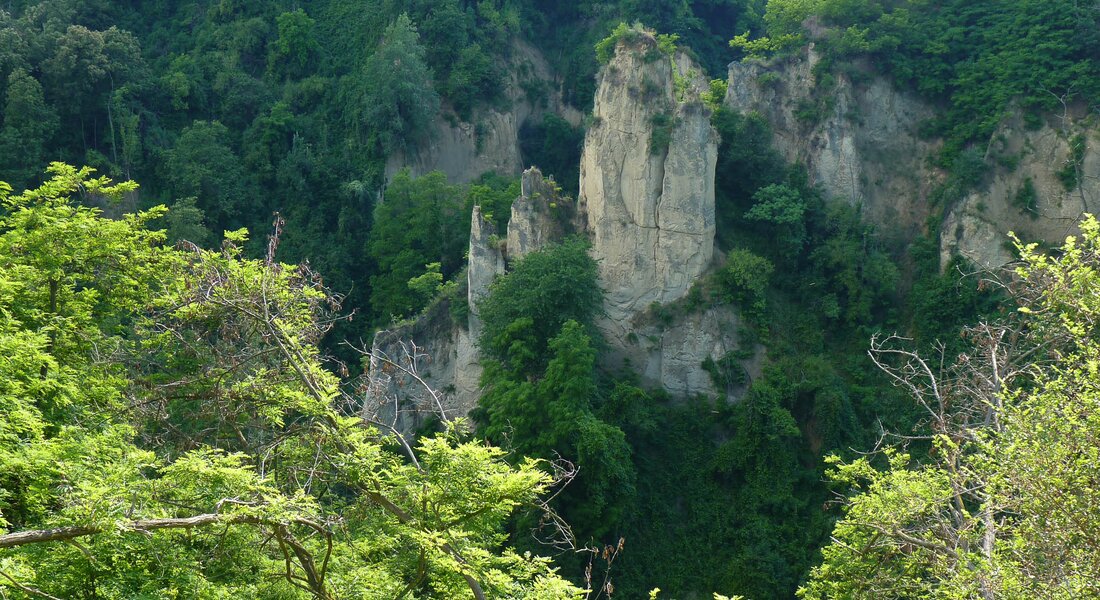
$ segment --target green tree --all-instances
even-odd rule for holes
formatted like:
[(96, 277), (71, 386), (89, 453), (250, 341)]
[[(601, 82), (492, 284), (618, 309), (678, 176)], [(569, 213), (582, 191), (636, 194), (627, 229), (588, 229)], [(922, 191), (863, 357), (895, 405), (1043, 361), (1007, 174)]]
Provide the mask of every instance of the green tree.
[(8, 74), (2, 125), (0, 129), (0, 155), (3, 159), (3, 166), (0, 170), (0, 179), (20, 185), (27, 184), (40, 169), (45, 160), (51, 139), (59, 125), (58, 116), (51, 106), (46, 103), (41, 84), (23, 69), (15, 69)]
[(766, 292), (769, 286), (769, 281), (774, 271), (774, 265), (766, 259), (743, 249), (735, 249), (728, 254), (725, 265), (714, 277), (716, 292), (720, 300), (734, 303), (746, 314), (757, 320), (763, 319), (767, 304)]
[(1100, 425), (1091, 407), (1095, 398), (1096, 366), (1100, 351), (1094, 332), (1100, 307), (1089, 290), (1096, 289), (1100, 225), (1091, 215), (1081, 224), (1082, 236), (1068, 238), (1056, 258), (1039, 252), (1036, 245), (1016, 246), (1023, 256), (1014, 297), (1020, 306), (1020, 321), (975, 327), (965, 332), (973, 347), (952, 362), (945, 357), (924, 359), (898, 338), (872, 341), (872, 353), (878, 365), (904, 387), (928, 417), (925, 430), (931, 451), (924, 461), (898, 447), (887, 448), (884, 462), (865, 457), (846, 463), (835, 460), (834, 479), (852, 489), (823, 559), (799, 594), (803, 598), (846, 597), (914, 597), (960, 598), (1025, 597), (1075, 598), (1094, 595), (1100, 546), (1096, 539), (1097, 494), (1094, 483), (1100, 474), (1094, 456)]
[(498, 278), (490, 288), (490, 294), (477, 306), (484, 326), (479, 343), (486, 356), (501, 361), (514, 373), (540, 373), (549, 359), (549, 341), (560, 333), (566, 321), (575, 321), (593, 331), (592, 324), (597, 311), (602, 303), (602, 293), (598, 286), (596, 262), (588, 255), (588, 243), (573, 237), (564, 242), (527, 255), (504, 277)]
[(230, 146), (230, 133), (227, 127), (218, 121), (196, 121), (183, 131), (173, 149), (168, 152), (167, 165), (169, 169), (168, 178), (173, 194), (178, 198), (197, 197), (196, 204), (210, 220), (211, 225), (217, 230), (232, 229), (254, 216), (254, 201), (251, 196), (247, 178), (240, 159)]
[(596, 352), (592, 323), (603, 297), (597, 285), (596, 264), (587, 253), (587, 244), (577, 238), (528, 254), (491, 286), (489, 295), (477, 306), (484, 326), (479, 342), (483, 355), (482, 395), (476, 413), (481, 433), (518, 453), (550, 459), (560, 456), (579, 467), (578, 479), (559, 496), (557, 506), (576, 527), (580, 538), (601, 537), (615, 530), (635, 497), (635, 471), (630, 447), (620, 426), (599, 417), (597, 406)]
[(309, 268), (241, 257), (245, 232), (231, 232), (219, 251), (169, 249), (160, 243), (165, 235), (145, 227), (163, 208), (112, 222), (71, 202), (77, 192), (117, 195), (134, 188), (91, 177), (91, 171), (55, 164), (45, 185), (15, 196), (1, 183), (0, 249), (0, 346), (5, 352), (0, 374), (0, 592), (10, 596), (129, 597), (169, 594), (192, 597), (328, 598), (366, 596), (580, 598), (581, 591), (558, 577), (548, 560), (509, 549), (500, 526), (517, 507), (533, 503), (550, 481), (534, 460), (503, 461), (503, 451), (462, 438), (457, 426), (413, 446), (394, 432), (385, 436), (355, 415), (355, 399), (342, 394), (337, 377), (325, 369), (316, 343), (331, 326), (335, 302)]
[(276, 19), (278, 35), (272, 46), (273, 60), (277, 63), (282, 63), (288, 76), (302, 73), (319, 47), (314, 35), (315, 21), (300, 8), (294, 11), (282, 13)]
[(366, 62), (356, 83), (356, 100), (352, 112), (368, 129), (373, 140), (385, 154), (413, 147), (428, 130), (439, 109), (439, 97), (433, 87), (433, 76), (425, 62), (425, 53), (415, 26), (406, 14), (401, 14), (384, 32), (381, 44)]
[(406, 170), (395, 175), (387, 187), (383, 200), (375, 206), (372, 229), (367, 244), (368, 253), (377, 267), (376, 275), (371, 278), (371, 306), (376, 320), (388, 320), (394, 317), (411, 316), (424, 307), (429, 299), (409, 288), (408, 281), (423, 274), (426, 264), (439, 263), (443, 280), (450, 280), (461, 269), (464, 250), (468, 244), (469, 214), (464, 208), (465, 191), (462, 187), (448, 184), (443, 173), (437, 171), (413, 179)]
[(800, 254), (806, 241), (806, 229), (804, 220), (807, 207), (799, 192), (784, 184), (772, 184), (759, 189), (753, 196), (754, 205), (744, 216), (746, 220), (764, 222), (772, 227), (780, 255), (789, 259)]

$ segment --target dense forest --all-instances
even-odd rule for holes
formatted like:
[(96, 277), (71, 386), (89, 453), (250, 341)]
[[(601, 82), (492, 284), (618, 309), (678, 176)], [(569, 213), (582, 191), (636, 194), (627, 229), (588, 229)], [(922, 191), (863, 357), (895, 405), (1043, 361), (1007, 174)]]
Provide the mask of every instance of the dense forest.
[[(937, 218), (911, 240), (862, 219), (858, 205), (831, 197), (777, 147), (771, 122), (724, 104), (729, 62), (779, 60), (812, 49), (818, 55), (800, 121), (811, 125), (832, 109), (837, 81), (880, 77), (935, 109), (920, 134), (936, 143), (926, 162), (940, 173), (930, 197), (935, 218), (1016, 160), (990, 150), (1010, 117), (1035, 129), (1078, 106), (1091, 127), (1100, 114), (1100, 2), (1093, 0), (637, 0), (550, 2), (527, 0), (207, 1), (7, 0), (0, 7), (0, 598), (725, 598), (1100, 598), (1100, 425), (1097, 414), (1100, 224), (1088, 217), (1075, 238), (1012, 243), (1015, 264), (994, 272), (940, 253)], [(518, 172), (485, 172), (466, 182), (402, 167), (449, 124), (487, 140), (490, 117), (523, 102), (533, 113), (517, 130), (523, 165), (538, 165), (572, 203), (600, 70), (622, 45), (652, 34), (659, 50), (647, 61), (682, 52), (703, 70), (705, 112), (719, 139), (714, 180), (717, 262), (681, 302), (652, 305), (649, 317), (669, 327), (700, 310), (725, 306), (739, 314), (741, 347), (703, 362), (716, 388), (739, 394), (677, 397), (627, 368), (607, 368), (598, 265), (584, 236), (567, 237), (510, 263), (475, 307), (466, 300), (466, 275), (472, 212), (503, 232), (521, 188)], [(371, 352), (373, 332), (440, 313), (448, 327), (466, 328), (474, 310), (479, 321), (480, 397), (468, 419), (427, 421), (406, 432), (363, 408), (380, 375), (409, 368)], [(1096, 133), (1071, 135), (1069, 159), (1049, 166), (1068, 191), (1100, 176), (1085, 167)], [(526, 57), (544, 58), (553, 78), (540, 78)]]

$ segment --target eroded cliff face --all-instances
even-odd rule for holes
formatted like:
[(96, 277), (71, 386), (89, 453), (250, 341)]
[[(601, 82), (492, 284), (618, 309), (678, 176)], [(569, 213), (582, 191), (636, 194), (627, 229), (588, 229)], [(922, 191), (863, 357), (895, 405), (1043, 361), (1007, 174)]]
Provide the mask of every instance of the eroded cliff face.
[[(387, 179), (403, 168), (408, 168), (414, 177), (438, 170), (444, 173), (450, 183), (467, 183), (487, 172), (509, 175), (519, 174), (524, 169), (519, 140), (520, 129), (529, 118), (539, 119), (544, 112), (552, 112), (577, 125), (581, 119), (580, 112), (563, 102), (550, 66), (538, 50), (518, 40), (512, 49), (512, 56), (505, 68), (508, 74), (505, 89), (507, 109), (482, 108), (477, 111), (470, 122), (463, 122), (445, 107), (433, 122), (430, 135), (412, 153), (398, 153), (388, 160), (386, 168)], [(530, 98), (526, 91), (532, 84), (545, 89), (545, 96)]]
[(700, 96), (706, 84), (692, 60), (680, 52), (671, 58), (658, 52), (654, 38), (642, 35), (638, 41), (620, 43), (612, 60), (602, 71), (593, 109), (593, 125), (587, 130), (580, 171), (580, 197), (577, 205), (599, 267), (600, 284), (605, 293), (604, 314), (597, 323), (608, 343), (604, 367), (635, 369), (646, 384), (663, 387), (680, 398), (697, 393), (732, 395), (738, 390), (717, 390), (702, 364), (736, 349), (740, 317), (732, 307), (722, 306), (701, 310), (671, 310), (667, 319), (653, 319), (653, 307), (676, 303), (687, 296), (692, 286), (713, 267), (715, 228), (714, 180), (718, 140)]
[(572, 222), (574, 211), (572, 201), (561, 196), (560, 190), (553, 180), (545, 178), (537, 168), (532, 167), (524, 172), (521, 179), (521, 196), (513, 202), (507, 233), (507, 253), (509, 261), (514, 261), (553, 242), (560, 240), (573, 231)]
[[(981, 267), (999, 267), (1012, 259), (1011, 243), (1006, 232), (1014, 231), (1024, 239), (1057, 242), (1074, 232), (1082, 213), (1100, 211), (1100, 155), (1097, 151), (1097, 130), (1085, 107), (1067, 107), (1065, 114), (1048, 116), (1043, 125), (1028, 130), (1018, 118), (1007, 120), (988, 142), (985, 159), (991, 171), (969, 194), (947, 206), (937, 206), (930, 197), (947, 175), (932, 166), (929, 160), (940, 144), (916, 135), (921, 123), (934, 115), (935, 109), (912, 94), (900, 91), (865, 65), (849, 65), (862, 76), (858, 82), (844, 74), (835, 74), (835, 86), (828, 90), (815, 89), (813, 69), (819, 59), (812, 44), (795, 56), (766, 61), (752, 60), (730, 64), (726, 105), (735, 111), (760, 113), (772, 126), (776, 147), (787, 160), (804, 164), (812, 183), (819, 184), (832, 200), (851, 202), (882, 236), (907, 241), (925, 232), (930, 221), (938, 221), (942, 266), (958, 253)], [(1078, 185), (1067, 188), (1057, 174), (1073, 157), (1070, 145), (1083, 140), (1084, 151), (1077, 163)]]
[[(511, 216), (505, 238), (483, 215), (480, 207), (475, 206), (472, 213), (465, 286), (468, 314), (464, 322), (456, 322), (447, 301), (437, 302), (412, 321), (376, 334), (372, 349), (371, 372), (377, 376), (364, 405), (364, 412), (375, 411), (384, 422), (395, 421), (399, 430), (412, 431), (429, 415), (442, 413), (448, 419), (466, 416), (476, 405), (480, 390), (479, 382), (482, 372), (477, 344), (482, 328), (477, 305), (487, 294), (494, 279), (505, 271), (506, 264), (567, 235), (574, 217), (574, 206), (571, 200), (563, 197), (552, 180), (545, 179), (538, 169), (532, 168), (524, 172), (521, 181), (521, 196), (513, 202)], [(401, 368), (416, 372), (426, 386)], [(402, 367), (389, 366), (386, 359), (398, 363)], [(437, 392), (434, 397), (426, 387)]]
[[(1015, 232), (1024, 242), (1037, 241), (1057, 243), (1078, 232), (1077, 225), (1084, 214), (1100, 212), (1100, 135), (1083, 106), (1076, 111), (1067, 111), (1065, 115), (1051, 116), (1043, 126), (1030, 130), (1018, 119), (1008, 120), (994, 135), (988, 150), (1010, 160), (994, 168), (988, 183), (950, 208), (941, 227), (941, 263), (945, 264), (957, 253), (982, 267), (997, 267), (1013, 259), (1011, 241), (1007, 232)], [(1079, 144), (1080, 152), (1075, 158), (1072, 146)]]
[[(621, 342), (626, 334), (626, 322), (654, 302), (667, 303), (682, 297), (711, 263), (715, 230), (714, 203), (714, 178), (718, 137), (699, 98), (699, 88), (687, 62), (685, 72), (673, 75), (674, 63), (662, 55), (653, 60), (654, 40), (644, 37), (635, 45), (620, 45), (610, 64), (603, 70), (594, 105), (592, 126), (587, 130), (581, 165), (579, 207), (592, 242), (592, 252), (599, 262), (600, 280), (606, 295), (607, 327), (611, 340)], [(675, 82), (680, 76), (689, 80), (680, 98)]]
[[(606, 300), (597, 324), (605, 338), (604, 369), (633, 369), (647, 386), (663, 387), (678, 398), (701, 393), (735, 398), (745, 390), (742, 382), (718, 386), (703, 364), (741, 350), (737, 333), (743, 324), (736, 308), (728, 305), (699, 307), (686, 300), (693, 286), (715, 267), (715, 169), (719, 139), (700, 96), (707, 82), (686, 54), (662, 55), (652, 37), (641, 33), (634, 41), (618, 44), (614, 58), (602, 72), (580, 165), (580, 195), (575, 205), (535, 168), (523, 173), (520, 198), (515, 199), (504, 243), (477, 209), (472, 218), (467, 283), (470, 312), (467, 323), (446, 326), (438, 306), (403, 328), (378, 334), (374, 349), (385, 354), (405, 352), (401, 342), (422, 334), (421, 348), (432, 355), (431, 370), (423, 377), (431, 387), (445, 392), (444, 407), (452, 418), (473, 409), (478, 395), (477, 380), (481, 372), (475, 343), (480, 332), (477, 304), (507, 265), (574, 232), (588, 236)], [(427, 407), (437, 400), (418, 393), (411, 380), (397, 375), (386, 400), (373, 403)], [(759, 373), (762, 351), (742, 366), (750, 376)], [(398, 393), (408, 398), (392, 401)]]
[(776, 148), (789, 162), (805, 164), (811, 183), (820, 185), (830, 197), (856, 205), (866, 219), (904, 237), (911, 237), (921, 230), (929, 214), (928, 196), (940, 175), (927, 168), (924, 162), (937, 145), (916, 136), (920, 123), (933, 115), (932, 109), (914, 96), (900, 92), (883, 78), (871, 78), (857, 86), (847, 74), (835, 75), (835, 88), (826, 92), (815, 91), (813, 70), (820, 58), (811, 44), (796, 56), (767, 61), (752, 60), (730, 64), (726, 104), (730, 109), (744, 113), (760, 113), (772, 126)]

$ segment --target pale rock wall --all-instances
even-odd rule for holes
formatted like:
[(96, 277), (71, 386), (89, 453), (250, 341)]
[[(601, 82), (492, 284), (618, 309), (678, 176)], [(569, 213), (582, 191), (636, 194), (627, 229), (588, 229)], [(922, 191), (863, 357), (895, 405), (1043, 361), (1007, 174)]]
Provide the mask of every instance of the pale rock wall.
[[(644, 382), (662, 387), (674, 397), (685, 398), (698, 394), (715, 395), (731, 400), (739, 398), (748, 387), (744, 385), (718, 390), (710, 376), (701, 366), (708, 357), (718, 360), (727, 353), (740, 349), (737, 332), (742, 326), (742, 321), (736, 309), (729, 305), (718, 305), (699, 311), (677, 312), (668, 323), (661, 323), (647, 312), (636, 314), (626, 328), (628, 332), (623, 345), (609, 347), (603, 360), (611, 367), (630, 366), (636, 370)], [(755, 358), (741, 364), (751, 376), (758, 376), (762, 367), (763, 347), (757, 347)]]
[[(1017, 119), (1007, 121), (993, 137), (991, 150), (1003, 156), (1014, 156), (1019, 160), (1015, 168), (999, 167), (994, 170), (988, 186), (971, 194), (951, 208), (943, 223), (941, 235), (941, 262), (946, 264), (954, 254), (962, 255), (981, 267), (997, 267), (1013, 259), (1008, 231), (1013, 231), (1024, 241), (1042, 241), (1058, 244), (1067, 236), (1078, 233), (1078, 223), (1085, 213), (1096, 213), (1100, 208), (1100, 136), (1087, 119), (1073, 119), (1067, 116), (1064, 121), (1058, 116), (1037, 130), (1029, 130)], [(1070, 140), (1078, 134), (1085, 135), (1086, 149), (1081, 165), (1080, 186), (1068, 191), (1056, 174), (1070, 158)], [(1029, 179), (1035, 193), (1034, 210), (1029, 210), (1018, 198)]]
[(489, 287), (494, 279), (505, 270), (505, 259), (497, 240), (496, 230), (492, 223), (484, 220), (480, 206), (475, 206), (473, 210), (468, 255), (467, 284), (467, 298), (470, 308), (470, 328), (475, 334), (480, 332), (480, 322), (478, 318), (477, 304), (487, 295)]
[[(911, 94), (902, 91), (864, 65), (851, 65), (865, 74), (858, 83), (843, 74), (836, 74), (837, 85), (830, 91), (832, 107), (823, 118), (810, 124), (798, 118), (797, 111), (814, 100), (813, 66), (819, 61), (812, 44), (794, 56), (765, 61), (749, 60), (730, 64), (726, 106), (737, 111), (759, 113), (772, 125), (775, 147), (789, 161), (805, 164), (811, 183), (819, 184), (831, 198), (851, 202), (883, 235), (907, 241), (924, 232), (930, 217), (940, 218), (929, 195), (946, 176), (927, 161), (939, 147), (939, 141), (921, 139), (916, 133), (921, 123), (935, 114), (935, 109)], [(1075, 231), (1082, 213), (1100, 211), (1100, 139), (1085, 107), (1068, 107), (1065, 114), (1049, 116), (1045, 125), (1029, 131), (1017, 117), (1006, 121), (987, 144), (987, 163), (997, 165), (999, 157), (1012, 157), (1016, 166), (993, 166), (990, 176), (965, 198), (945, 208), (940, 228), (941, 265), (945, 265), (958, 253), (981, 267), (998, 267), (1013, 259), (1007, 232), (1014, 231), (1024, 239), (1057, 243)], [(1081, 187), (1067, 191), (1055, 174), (1070, 156), (1069, 139), (1083, 131), (1089, 140), (1082, 166)], [(1015, 199), (1027, 180), (1031, 180), (1037, 199), (1035, 212), (1023, 210)]]
[(886, 80), (877, 77), (857, 85), (847, 75), (837, 74), (835, 87), (831, 92), (831, 108), (819, 121), (810, 123), (798, 117), (799, 109), (813, 103), (814, 76), (812, 71), (819, 58), (811, 44), (797, 55), (768, 61), (752, 60), (730, 63), (726, 106), (735, 111), (760, 113), (772, 126), (776, 149), (790, 162), (805, 164), (811, 184), (819, 184), (831, 197), (844, 200), (859, 208), (865, 219), (905, 238), (912, 238), (924, 226), (929, 213), (928, 195), (940, 175), (926, 167), (925, 160), (936, 144), (921, 139), (916, 135), (919, 124), (933, 115), (932, 109), (914, 96), (899, 91)]
[[(637, 371), (645, 383), (663, 387), (678, 398), (701, 393), (735, 396), (742, 390), (717, 390), (702, 365), (709, 356), (716, 359), (737, 348), (740, 319), (733, 307), (718, 306), (697, 313), (679, 309), (672, 323), (654, 323), (649, 310), (653, 304), (673, 304), (685, 297), (695, 282), (713, 267), (715, 222), (714, 176), (719, 138), (699, 97), (706, 84), (697, 67), (681, 52), (674, 57), (656, 56), (654, 39), (644, 36), (637, 42), (620, 44), (612, 61), (603, 69), (594, 104), (592, 125), (587, 132), (581, 161), (578, 212), (592, 243), (592, 254), (599, 266), (599, 282), (605, 293), (604, 313), (597, 323), (608, 343), (603, 366), (613, 369), (628, 367)], [(667, 148), (651, 147), (658, 117), (666, 114), (671, 125)], [(687, 84), (677, 98), (676, 78)]]
[[(476, 342), (482, 328), (477, 312), (477, 304), (487, 293), (494, 278), (505, 271), (505, 261), (497, 240), (494, 226), (483, 218), (480, 207), (474, 207), (468, 253), (469, 262), (466, 274), (466, 294), (470, 309), (466, 328), (453, 323), (448, 302), (438, 302), (412, 321), (377, 333), (372, 348), (374, 356), (384, 356), (407, 367), (415, 366), (415, 370), (429, 387), (439, 393), (440, 401), (437, 405), (424, 386), (408, 375), (373, 357), (369, 368), (377, 384), (371, 387), (364, 404), (364, 413), (380, 409), (379, 415), (384, 421), (396, 420), (396, 427), (402, 431), (411, 431), (421, 424), (428, 415), (439, 412), (440, 406), (447, 418), (465, 417), (476, 405), (482, 368)], [(415, 358), (415, 365), (410, 365), (409, 357)]]
[[(512, 47), (512, 56), (505, 67), (508, 74), (505, 91), (509, 108), (504, 110), (487, 108), (476, 111), (470, 123), (462, 122), (445, 106), (430, 128), (431, 132), (416, 150), (409, 153), (397, 153), (387, 161), (386, 172), (387, 180), (404, 167), (415, 177), (437, 170), (443, 172), (451, 183), (467, 183), (490, 171), (505, 175), (521, 173), (523, 165), (519, 142), (519, 131), (528, 118), (540, 119), (544, 112), (556, 113), (575, 125), (580, 123), (581, 113), (563, 102), (550, 66), (538, 50), (518, 40)], [(544, 105), (535, 105), (524, 90), (524, 82), (534, 81), (548, 87)]]
[[(474, 406), (466, 404), (469, 400), (456, 394), (456, 374), (460, 368), (466, 367), (459, 362), (460, 332), (454, 330), (447, 302), (438, 302), (412, 322), (376, 333), (373, 342), (369, 371), (371, 382), (364, 399), (362, 410), (365, 417), (372, 417), (406, 433), (415, 430), (432, 414), (438, 414), (440, 406), (448, 419), (463, 416)], [(414, 370), (440, 397), (439, 405), (420, 383), (380, 357), (385, 357), (402, 367)]]
[(562, 196), (553, 180), (546, 179), (537, 168), (532, 167), (524, 172), (521, 181), (521, 196), (513, 202), (507, 232), (507, 257), (509, 261), (514, 261), (553, 242), (561, 240), (569, 231), (574, 210), (572, 201)]
[[(625, 48), (621, 43), (611, 63), (603, 70), (594, 105), (592, 126), (587, 130), (581, 165), (579, 206), (592, 242), (592, 252), (599, 262), (600, 282), (605, 291), (608, 332), (613, 342), (623, 340), (625, 322), (654, 302), (667, 303), (682, 297), (711, 262), (715, 229), (714, 208), (714, 176), (718, 137), (709, 122), (709, 115), (695, 93), (683, 103), (675, 98), (672, 66), (667, 58), (645, 61), (646, 48)], [(657, 115), (667, 115), (673, 124), (667, 149), (650, 150)], [(650, 39), (643, 39), (642, 45), (655, 43)]]

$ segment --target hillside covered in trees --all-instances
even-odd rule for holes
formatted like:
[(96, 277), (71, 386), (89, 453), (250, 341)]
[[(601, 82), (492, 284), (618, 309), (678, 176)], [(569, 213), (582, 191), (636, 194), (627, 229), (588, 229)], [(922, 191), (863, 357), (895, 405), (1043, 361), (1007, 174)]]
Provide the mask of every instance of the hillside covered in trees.
[(521, 0), (313, 0), (305, 2), (13, 0), (0, 5), (0, 560), (2, 598), (604, 598), (1100, 598), (1100, 442), (1096, 290), (1100, 289), (1100, 124), (1100, 4), (1094, 0), (636, 0), (560, 2)]

